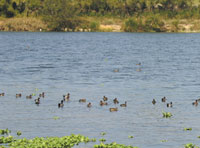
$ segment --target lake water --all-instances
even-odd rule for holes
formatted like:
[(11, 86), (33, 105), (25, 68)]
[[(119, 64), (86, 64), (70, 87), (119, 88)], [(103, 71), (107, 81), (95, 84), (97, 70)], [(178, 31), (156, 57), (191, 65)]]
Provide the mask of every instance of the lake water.
[[(32, 138), (36, 136), (63, 136), (73, 134), (82, 134), (91, 138), (105, 138), (107, 143), (115, 142), (123, 144), (137, 146), (141, 148), (181, 148), (187, 143), (192, 143), (199, 146), (200, 140), (196, 137), (200, 135), (200, 107), (193, 106), (192, 102), (200, 97), (200, 34), (142, 33), (30, 33), (26, 32), (22, 33), (18, 33), (0, 32), (0, 92), (5, 92), (5, 96), (0, 98), (0, 129), (9, 128), (14, 136), (17, 130), (22, 131), (22, 137)], [(65, 102), (63, 109), (58, 109), (57, 104), (68, 91), (71, 95), (71, 102)], [(35, 105), (34, 100), (43, 90), (46, 95), (39, 106)], [(123, 108), (118, 105), (114, 105), (112, 101), (116, 96), (121, 103), (127, 102), (127, 107)], [(161, 98), (166, 96), (168, 102), (173, 102), (173, 108), (167, 108), (165, 103), (161, 103)], [(107, 96), (109, 105), (101, 107), (99, 103), (103, 96)], [(92, 103), (92, 107), (87, 109), (87, 103), (79, 103), (78, 99), (85, 98)], [(162, 111), (173, 113), (172, 117), (167, 119), (162, 117)], [(109, 112), (109, 108), (118, 106), (118, 112)], [(26, 99), (26, 96), (33, 93), (37, 95), (32, 99)], [(15, 93), (22, 93), (22, 98), (16, 98)], [(154, 106), (151, 102), (154, 97), (157, 102)], [(184, 131), (184, 128), (192, 128), (192, 131)], [(135, 137), (132, 140), (127, 137), (131, 135)], [(54, 121), (53, 117), (59, 117), (60, 119)], [(105, 136), (100, 135), (101, 132), (106, 132)], [(86, 146), (82, 144), (82, 147), (91, 147), (91, 145)], [(120, 72), (115, 72), (116, 68)], [(166, 139), (166, 143), (161, 141)]]

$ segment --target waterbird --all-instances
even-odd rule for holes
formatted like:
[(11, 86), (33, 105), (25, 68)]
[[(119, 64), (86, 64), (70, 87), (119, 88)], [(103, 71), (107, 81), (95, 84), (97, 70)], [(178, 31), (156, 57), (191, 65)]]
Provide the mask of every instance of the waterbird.
[(121, 107), (127, 107), (127, 102), (125, 100), (125, 104), (120, 104)]
[(22, 94), (20, 93), (18, 94), (16, 94), (16, 98), (18, 98), (22, 96)]
[(84, 99), (79, 99), (79, 102), (86, 102), (86, 99), (82, 98)]
[(6, 94), (4, 93), (0, 93), (0, 96), (4, 96)]
[(153, 106), (154, 105), (156, 104), (156, 100), (154, 98), (152, 101)]
[(36, 99), (35, 100), (35, 104), (39, 105), (40, 103), (40, 98)]
[(167, 102), (167, 107), (172, 107), (172, 105), (173, 107), (172, 102), (168, 103)]
[(198, 104), (198, 100), (194, 100), (196, 101), (192, 103), (192, 105), (197, 106)]
[(64, 105), (65, 104), (59, 103), (58, 104), (58, 108), (62, 108)]
[(92, 107), (91, 103), (89, 102), (87, 105), (88, 108)]
[(109, 108), (110, 113), (111, 112), (118, 111), (118, 108)]
[(45, 97), (45, 93), (43, 91), (40, 95), (39, 93), (39, 97), (43, 97), (44, 98)]
[(141, 65), (141, 62), (140, 62), (135, 65)]
[(164, 96), (161, 100), (162, 102), (166, 102), (166, 97)]
[(114, 104), (118, 104), (119, 102), (117, 98), (116, 98), (113, 100)]
[(26, 96), (27, 99), (32, 99), (32, 95), (28, 95), (30, 96)]
[(100, 106), (108, 105), (108, 103), (101, 100), (100, 102)]
[(109, 99), (105, 96), (103, 96), (103, 100), (106, 101)]
[(70, 97), (70, 93), (66, 94), (68, 95), (63, 95), (63, 100), (65, 101), (69, 101)]

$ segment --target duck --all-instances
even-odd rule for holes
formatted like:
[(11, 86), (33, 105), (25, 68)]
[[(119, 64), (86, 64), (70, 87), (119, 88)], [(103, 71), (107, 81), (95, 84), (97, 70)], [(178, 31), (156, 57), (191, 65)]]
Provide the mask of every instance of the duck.
[(125, 104), (120, 104), (121, 107), (127, 107), (127, 102), (125, 100)]
[(44, 98), (45, 97), (45, 93), (43, 91), (40, 95), (39, 93), (39, 97), (43, 97)]
[(40, 98), (36, 99), (35, 100), (35, 104), (39, 105), (40, 103)]
[(192, 105), (197, 106), (198, 104), (198, 100), (194, 100), (196, 101), (192, 103)]
[(172, 102), (168, 103), (167, 102), (167, 107), (172, 107), (172, 105), (173, 107)]
[(70, 93), (66, 94), (68, 95), (63, 95), (63, 100), (65, 101), (69, 101), (70, 97)]
[(154, 98), (152, 101), (153, 106), (154, 105), (156, 104), (156, 100)]
[(62, 108), (64, 105), (63, 103), (58, 103), (58, 108)]
[(101, 100), (100, 102), (100, 106), (108, 105), (108, 103)]
[(103, 96), (103, 101), (107, 101), (109, 99), (107, 97)]
[(117, 98), (116, 98), (113, 100), (114, 104), (118, 104), (119, 102)]
[(141, 63), (141, 62), (140, 62), (135, 65), (139, 65), (140, 67)]
[(162, 102), (166, 102), (166, 97), (164, 96), (161, 100)]
[(87, 105), (88, 108), (92, 107), (91, 103), (89, 102)]
[(114, 72), (119, 72), (119, 69), (114, 69)]
[(118, 111), (118, 108), (109, 108), (110, 113), (111, 112)]
[(30, 96), (26, 96), (27, 99), (32, 99), (32, 95), (28, 95)]
[(5, 94), (6, 93), (1, 93), (0, 96), (4, 96)]
[(84, 99), (80, 99), (79, 102), (86, 102), (86, 99), (82, 98)]
[(22, 94), (20, 93), (18, 94), (16, 94), (16, 98), (18, 98), (22, 96)]

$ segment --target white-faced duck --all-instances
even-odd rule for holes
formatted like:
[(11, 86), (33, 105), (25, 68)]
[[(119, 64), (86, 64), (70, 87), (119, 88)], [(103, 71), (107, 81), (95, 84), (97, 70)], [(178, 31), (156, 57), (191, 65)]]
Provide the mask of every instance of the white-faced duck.
[(26, 96), (26, 99), (32, 99), (32, 95), (28, 95), (30, 96)]
[(109, 108), (109, 111), (112, 112), (118, 111), (118, 108)]
[(166, 97), (164, 97), (160, 100), (163, 102), (166, 102)]
[(192, 103), (192, 105), (197, 106), (198, 104), (198, 100), (194, 100), (196, 101)]
[(21, 92), (20, 94), (16, 94), (16, 98), (18, 98), (22, 96)]
[(45, 98), (43, 97), (45, 97), (45, 93), (43, 91), (40, 95), (39, 93), (39, 97)]
[(40, 103), (40, 98), (36, 99), (35, 100), (35, 104), (39, 105)]
[(109, 99), (105, 96), (103, 96), (103, 101), (107, 101)]
[(119, 106), (123, 107), (127, 107), (127, 102), (125, 100), (125, 104), (122, 104)]
[(70, 98), (70, 94), (68, 93), (67, 95), (63, 95), (63, 100), (65, 101), (69, 101)]
[(167, 102), (167, 107), (173, 107), (172, 102), (168, 103)]
[(86, 99), (80, 99), (79, 102), (86, 102)]
[(108, 103), (101, 100), (100, 102), (100, 106), (108, 105)]
[(119, 102), (117, 98), (116, 98), (113, 100), (114, 104), (118, 104)]
[(153, 106), (154, 105), (156, 104), (156, 100), (154, 98), (152, 101)]
[(91, 103), (89, 102), (87, 105), (88, 108), (92, 107)]
[(4, 93), (0, 93), (0, 96), (4, 96), (6, 94)]

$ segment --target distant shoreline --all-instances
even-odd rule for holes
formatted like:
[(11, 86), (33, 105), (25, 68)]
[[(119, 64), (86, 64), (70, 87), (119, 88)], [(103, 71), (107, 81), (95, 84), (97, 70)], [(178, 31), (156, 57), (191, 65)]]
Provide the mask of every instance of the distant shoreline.
[[(26, 31), (31, 32), (51, 32), (47, 25), (40, 18), (28, 17), (21, 17), (19, 18), (0, 18), (0, 31), (18, 32), (22, 32)], [(182, 19), (181, 21), (180, 19), (175, 29), (174, 26), (173, 21), (176, 21), (174, 20), (166, 20), (164, 25), (166, 29), (166, 30), (162, 32), (168, 32), (187, 33), (199, 33), (200, 31), (200, 20), (195, 19), (197, 20)], [(118, 19), (116, 20), (112, 18), (108, 18), (104, 17), (106, 18), (102, 18), (99, 20), (99, 26), (98, 30), (92, 31), (90, 30), (92, 29), (86, 29), (78, 28), (74, 30), (67, 29), (62, 32), (127, 32), (123, 30), (123, 26), (124, 20), (122, 19), (123, 20)], [(135, 31), (138, 32), (146, 32), (144, 31)], [(91, 18), (94, 20), (97, 18)]]

